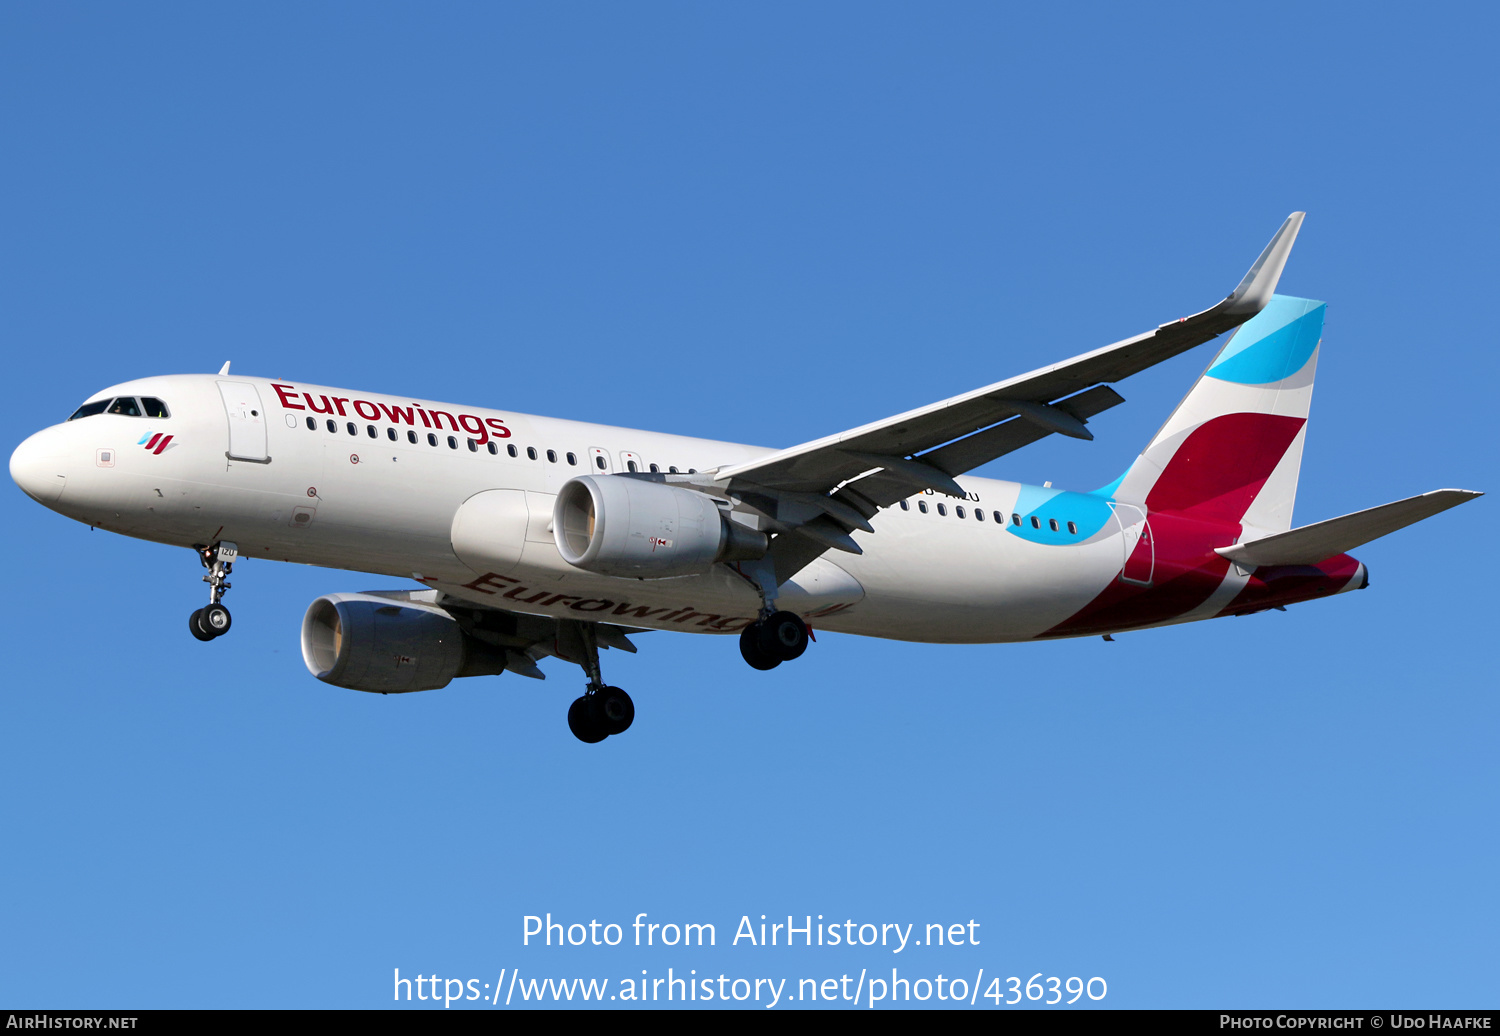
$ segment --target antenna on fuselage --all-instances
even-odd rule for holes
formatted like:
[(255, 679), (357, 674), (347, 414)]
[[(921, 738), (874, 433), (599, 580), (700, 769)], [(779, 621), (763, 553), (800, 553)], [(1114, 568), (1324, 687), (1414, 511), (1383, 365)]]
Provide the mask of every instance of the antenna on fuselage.
[(230, 365), (231, 361), (226, 361), (217, 374), (221, 376), (228, 375), (230, 370)]

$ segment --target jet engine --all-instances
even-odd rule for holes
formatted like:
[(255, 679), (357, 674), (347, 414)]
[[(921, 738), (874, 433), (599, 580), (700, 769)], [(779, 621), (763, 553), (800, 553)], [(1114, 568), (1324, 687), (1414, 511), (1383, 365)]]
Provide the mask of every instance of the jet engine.
[(583, 570), (606, 575), (639, 578), (662, 578), (702, 573), (719, 561), (758, 559), (766, 554), (769, 537), (726, 518), (710, 496), (693, 490), (625, 476), (586, 476), (575, 477), (563, 485), (554, 505), (553, 532), (558, 551), (568, 563)]
[(301, 643), (305, 664), (316, 678), (337, 686), (366, 692), (397, 693), (441, 688), (457, 677), (498, 674), (505, 669), (505, 652), (466, 635), (455, 619), (442, 608), (423, 602), (371, 594), (328, 594), (313, 601), (302, 622)]

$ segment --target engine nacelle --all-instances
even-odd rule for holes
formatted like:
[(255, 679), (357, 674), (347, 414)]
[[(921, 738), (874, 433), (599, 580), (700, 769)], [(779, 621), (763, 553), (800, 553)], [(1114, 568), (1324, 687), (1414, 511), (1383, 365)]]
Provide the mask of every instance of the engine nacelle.
[(313, 601), (302, 622), (301, 641), (304, 662), (315, 677), (336, 686), (368, 692), (397, 693), (442, 688), (456, 677), (497, 674), (505, 670), (505, 652), (467, 636), (453, 617), (440, 607), (422, 602), (370, 594), (328, 594)]
[(553, 534), (559, 552), (570, 565), (595, 573), (636, 578), (662, 578), (703, 573), (718, 561), (760, 559), (768, 549), (768, 537), (724, 517), (712, 498), (694, 490), (623, 476), (585, 476), (570, 479), (558, 493), (553, 512)]

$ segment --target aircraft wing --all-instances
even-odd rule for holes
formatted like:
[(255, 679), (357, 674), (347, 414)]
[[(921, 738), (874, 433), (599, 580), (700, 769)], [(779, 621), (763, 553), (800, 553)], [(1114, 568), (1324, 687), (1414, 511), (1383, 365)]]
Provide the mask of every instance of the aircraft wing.
[(1260, 312), (1273, 294), (1305, 214), (1296, 211), (1287, 218), (1233, 292), (1215, 306), (1097, 350), (895, 416), (709, 473), (712, 488), (765, 519), (765, 527), (776, 533), (769, 558), (781, 583), (829, 548), (862, 553), (850, 534), (853, 530), (874, 531), (867, 520), (881, 509), (924, 489), (962, 498), (963, 492), (953, 477), (1053, 433), (1092, 440), (1085, 424), (1090, 417), (1124, 401), (1108, 384), (1158, 364), (1236, 327)]
[[(1271, 298), (1305, 214), (1298, 211), (1288, 217), (1234, 291), (1212, 308), (1103, 348), (898, 415), (715, 472), (714, 483), (726, 489), (825, 496), (848, 505), (866, 516), (923, 488), (962, 497), (953, 477), (1054, 432), (1091, 440), (1086, 419), (1124, 401), (1108, 384), (1158, 364), (1240, 325), (1259, 312)], [(828, 516), (851, 529), (861, 527), (836, 514)]]
[(613, 648), (634, 654), (637, 649), (627, 636), (651, 631), (643, 628), (598, 622), (590, 622), (514, 612), (497, 607), (459, 586), (443, 589), (429, 584), (429, 590), (364, 591), (363, 595), (430, 609), (442, 609), (454, 618), (467, 635), (501, 653), (505, 670), (543, 681), (546, 675), (535, 664), (550, 655), (581, 665), (587, 657), (587, 639), (591, 637), (597, 648)]

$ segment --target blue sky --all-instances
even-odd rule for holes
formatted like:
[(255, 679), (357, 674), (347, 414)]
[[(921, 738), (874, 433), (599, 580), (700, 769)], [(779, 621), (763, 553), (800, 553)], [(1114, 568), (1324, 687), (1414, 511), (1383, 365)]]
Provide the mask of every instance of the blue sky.
[[(107, 384), (159, 372), (238, 371), (777, 446), (806, 441), (1096, 347), (1208, 306), (1230, 290), (1288, 211), (1310, 213), (1281, 287), (1330, 304), (1297, 514), (1305, 523), (1438, 487), (1500, 489), (1491, 423), (1496, 140), (1492, 9), (1483, 5), (1266, 7), (823, 4), (29, 5), (0, 10), (0, 315), (13, 389), (1, 420), (8, 449)], [(743, 665), (732, 639), (653, 633), (606, 671), (637, 700), (636, 728), (593, 749), (574, 742), (562, 719), (582, 677), (554, 660), (545, 684), (508, 677), (385, 699), (324, 686), (305, 672), (296, 643), (301, 612), (320, 593), (395, 585), (366, 575), (251, 561), (235, 572), (233, 635), (202, 646), (183, 627), (204, 590), (189, 552), (94, 532), (38, 507), (11, 485), (4, 500), (8, 679), (0, 696), (0, 1003), (33, 1006), (385, 1006), (393, 977), (594, 976), (836, 977), (849, 974), (1105, 977), (1109, 1006), (1478, 1007), (1497, 1002), (1500, 851), (1491, 500), (1482, 500), (1355, 552), (1372, 570), (1371, 590), (1273, 613), (1120, 636), (1021, 646), (939, 647), (826, 636), (797, 663), (763, 675)], [(1210, 358), (1204, 348), (1118, 385), (1128, 403), (1093, 420), (1096, 442), (1043, 441), (986, 473), (1088, 489), (1120, 473)], [(742, 915), (899, 924), (979, 921), (980, 946), (888, 950), (727, 946)], [(523, 916), (715, 923), (714, 949), (522, 947)]]

